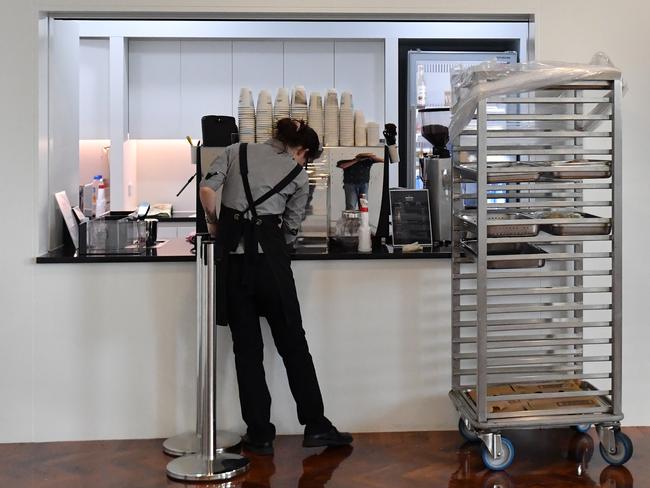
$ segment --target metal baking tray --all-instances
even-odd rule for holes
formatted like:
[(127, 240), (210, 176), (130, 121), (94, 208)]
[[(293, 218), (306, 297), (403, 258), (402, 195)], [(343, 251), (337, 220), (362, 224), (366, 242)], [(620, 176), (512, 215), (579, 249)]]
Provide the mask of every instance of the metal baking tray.
[[(534, 165), (524, 165), (521, 163), (499, 162), (501, 163), (490, 163), (488, 170), (491, 168), (512, 168), (513, 172), (495, 173), (487, 175), (487, 183), (509, 183), (532, 182), (538, 181), (541, 175), (541, 172), (517, 172), (516, 169), (522, 166), (530, 167)], [(460, 164), (456, 166), (462, 176), (470, 180), (477, 181), (477, 169), (476, 164)]]
[(598, 161), (581, 159), (575, 160), (559, 162), (554, 162), (550, 165), (549, 172), (545, 172), (543, 176), (558, 179), (588, 179), (609, 178), (611, 175), (611, 161)]
[[(496, 243), (492, 244), (487, 244), (488, 252), (488, 256), (509, 255), (521, 254), (523, 258), (516, 260), (495, 260), (487, 261), (487, 269), (505, 269), (528, 268), (542, 268), (545, 264), (545, 259), (541, 258), (526, 258), (526, 254), (544, 254), (547, 252), (536, 246), (525, 243)], [(476, 241), (462, 241), (462, 245), (467, 249), (475, 256), (478, 254)]]
[[(523, 213), (515, 212), (504, 212), (488, 212), (487, 216), (488, 220), (521, 220), (522, 224), (487, 225), (487, 237), (491, 238), (508, 237), (532, 237), (538, 235), (539, 229), (539, 225), (525, 222), (531, 218)], [(476, 214), (462, 214), (458, 216), (463, 222), (468, 223), (475, 227), (477, 218)]]
[[(576, 211), (571, 211), (572, 214), (580, 214), (580, 217), (575, 217), (575, 223), (565, 223), (541, 224), (541, 230), (550, 234), (562, 236), (595, 235), (608, 235), (611, 231), (611, 222), (599, 223), (589, 222), (589, 219), (599, 219), (600, 217), (592, 214)], [(538, 212), (532, 216), (537, 219), (552, 218), (566, 218), (560, 215), (548, 217), (548, 211), (544, 212)], [(566, 212), (557, 212), (560, 213), (568, 213)]]

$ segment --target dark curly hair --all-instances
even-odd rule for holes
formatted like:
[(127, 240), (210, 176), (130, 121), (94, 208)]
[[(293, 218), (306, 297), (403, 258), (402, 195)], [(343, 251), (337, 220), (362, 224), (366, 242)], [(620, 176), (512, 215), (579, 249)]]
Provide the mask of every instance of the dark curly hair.
[(317, 133), (302, 120), (287, 118), (283, 118), (278, 121), (274, 130), (274, 137), (281, 142), (290, 147), (301, 147), (307, 149), (308, 153), (307, 157), (309, 161), (312, 161), (320, 156), (322, 152), (322, 148)]

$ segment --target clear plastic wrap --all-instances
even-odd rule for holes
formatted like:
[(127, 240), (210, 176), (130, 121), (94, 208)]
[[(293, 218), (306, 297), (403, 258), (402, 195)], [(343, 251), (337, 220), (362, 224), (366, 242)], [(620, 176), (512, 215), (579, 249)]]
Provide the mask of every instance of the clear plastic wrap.
[[(500, 64), (495, 61), (490, 61), (466, 68), (458, 67), (452, 69), (451, 82), (453, 96), (452, 105), (452, 116), (449, 133), (451, 141), (460, 134), (472, 118), (480, 100), (498, 95), (513, 94), (531, 91), (554, 85), (576, 81), (594, 79), (621, 79), (621, 73), (604, 53), (598, 52), (593, 57), (590, 64), (576, 64), (557, 62), (535, 62), (512, 64)], [(597, 105), (591, 112), (595, 114), (602, 112), (603, 108)]]

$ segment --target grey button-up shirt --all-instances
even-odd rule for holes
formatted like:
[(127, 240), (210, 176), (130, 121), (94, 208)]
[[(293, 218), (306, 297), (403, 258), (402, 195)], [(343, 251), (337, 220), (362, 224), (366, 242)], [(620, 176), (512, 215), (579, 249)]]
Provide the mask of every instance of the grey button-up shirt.
[[(264, 143), (248, 144), (247, 153), (249, 171), (248, 176), (253, 200), (257, 199), (270, 190), (295, 167), (296, 163), (285, 149), (283, 144), (275, 139), (270, 139)], [(296, 238), (303, 220), (309, 191), (308, 176), (303, 170), (282, 190), (257, 206), (256, 210), (259, 215), (282, 215), (282, 228), (287, 243), (292, 243)], [(239, 143), (230, 146), (210, 164), (206, 177), (200, 184), (216, 191), (223, 185), (221, 204), (235, 210), (244, 211), (248, 206), (239, 166)]]

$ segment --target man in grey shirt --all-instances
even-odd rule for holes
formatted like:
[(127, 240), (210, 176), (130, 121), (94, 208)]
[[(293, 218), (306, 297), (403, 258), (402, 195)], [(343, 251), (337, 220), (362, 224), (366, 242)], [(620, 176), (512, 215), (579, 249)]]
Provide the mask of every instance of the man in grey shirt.
[[(284, 188), (255, 207), (259, 215), (282, 215), (282, 228), (286, 243), (291, 245), (294, 243), (304, 217), (308, 194), (308, 176), (303, 170)], [(262, 144), (252, 144), (248, 146), (248, 164), (250, 171), (250, 188), (255, 188), (254, 195), (262, 195), (273, 188), (279, 177), (289, 173), (296, 164), (281, 142), (276, 139), (270, 139)], [(215, 191), (221, 187), (227, 178), (230, 184), (224, 186), (222, 196), (222, 205), (238, 211), (244, 211), (248, 206), (239, 166), (239, 143), (226, 148), (225, 152), (214, 160), (210, 166), (205, 178), (201, 184), (201, 188), (209, 188)], [(214, 204), (206, 209), (206, 216), (209, 227), (216, 219)], [(236, 252), (243, 253), (243, 246), (241, 242)]]
[[(296, 403), (299, 422), (305, 426), (303, 446), (311, 447), (347, 445), (352, 442), (352, 435), (338, 431), (325, 416), (321, 392), (303, 328), (299, 304), (286, 245), (294, 242), (304, 215), (308, 194), (308, 178), (302, 167), (321, 153), (317, 134), (303, 122), (283, 119), (278, 122), (274, 138), (263, 144), (238, 144), (228, 147), (223, 155), (213, 162), (200, 189), (200, 198), (205, 210), (208, 228), (220, 251), (220, 262), (217, 274), (217, 324), (229, 326), (232, 334), (242, 417), (247, 425), (247, 432), (242, 441), (244, 449), (259, 454), (272, 454), (276, 427), (270, 422), (271, 398), (266, 384), (263, 363), (263, 345), (259, 317), (266, 317), (277, 349), (284, 362), (291, 391)], [(223, 185), (222, 201), (218, 223), (215, 212), (215, 191)]]

